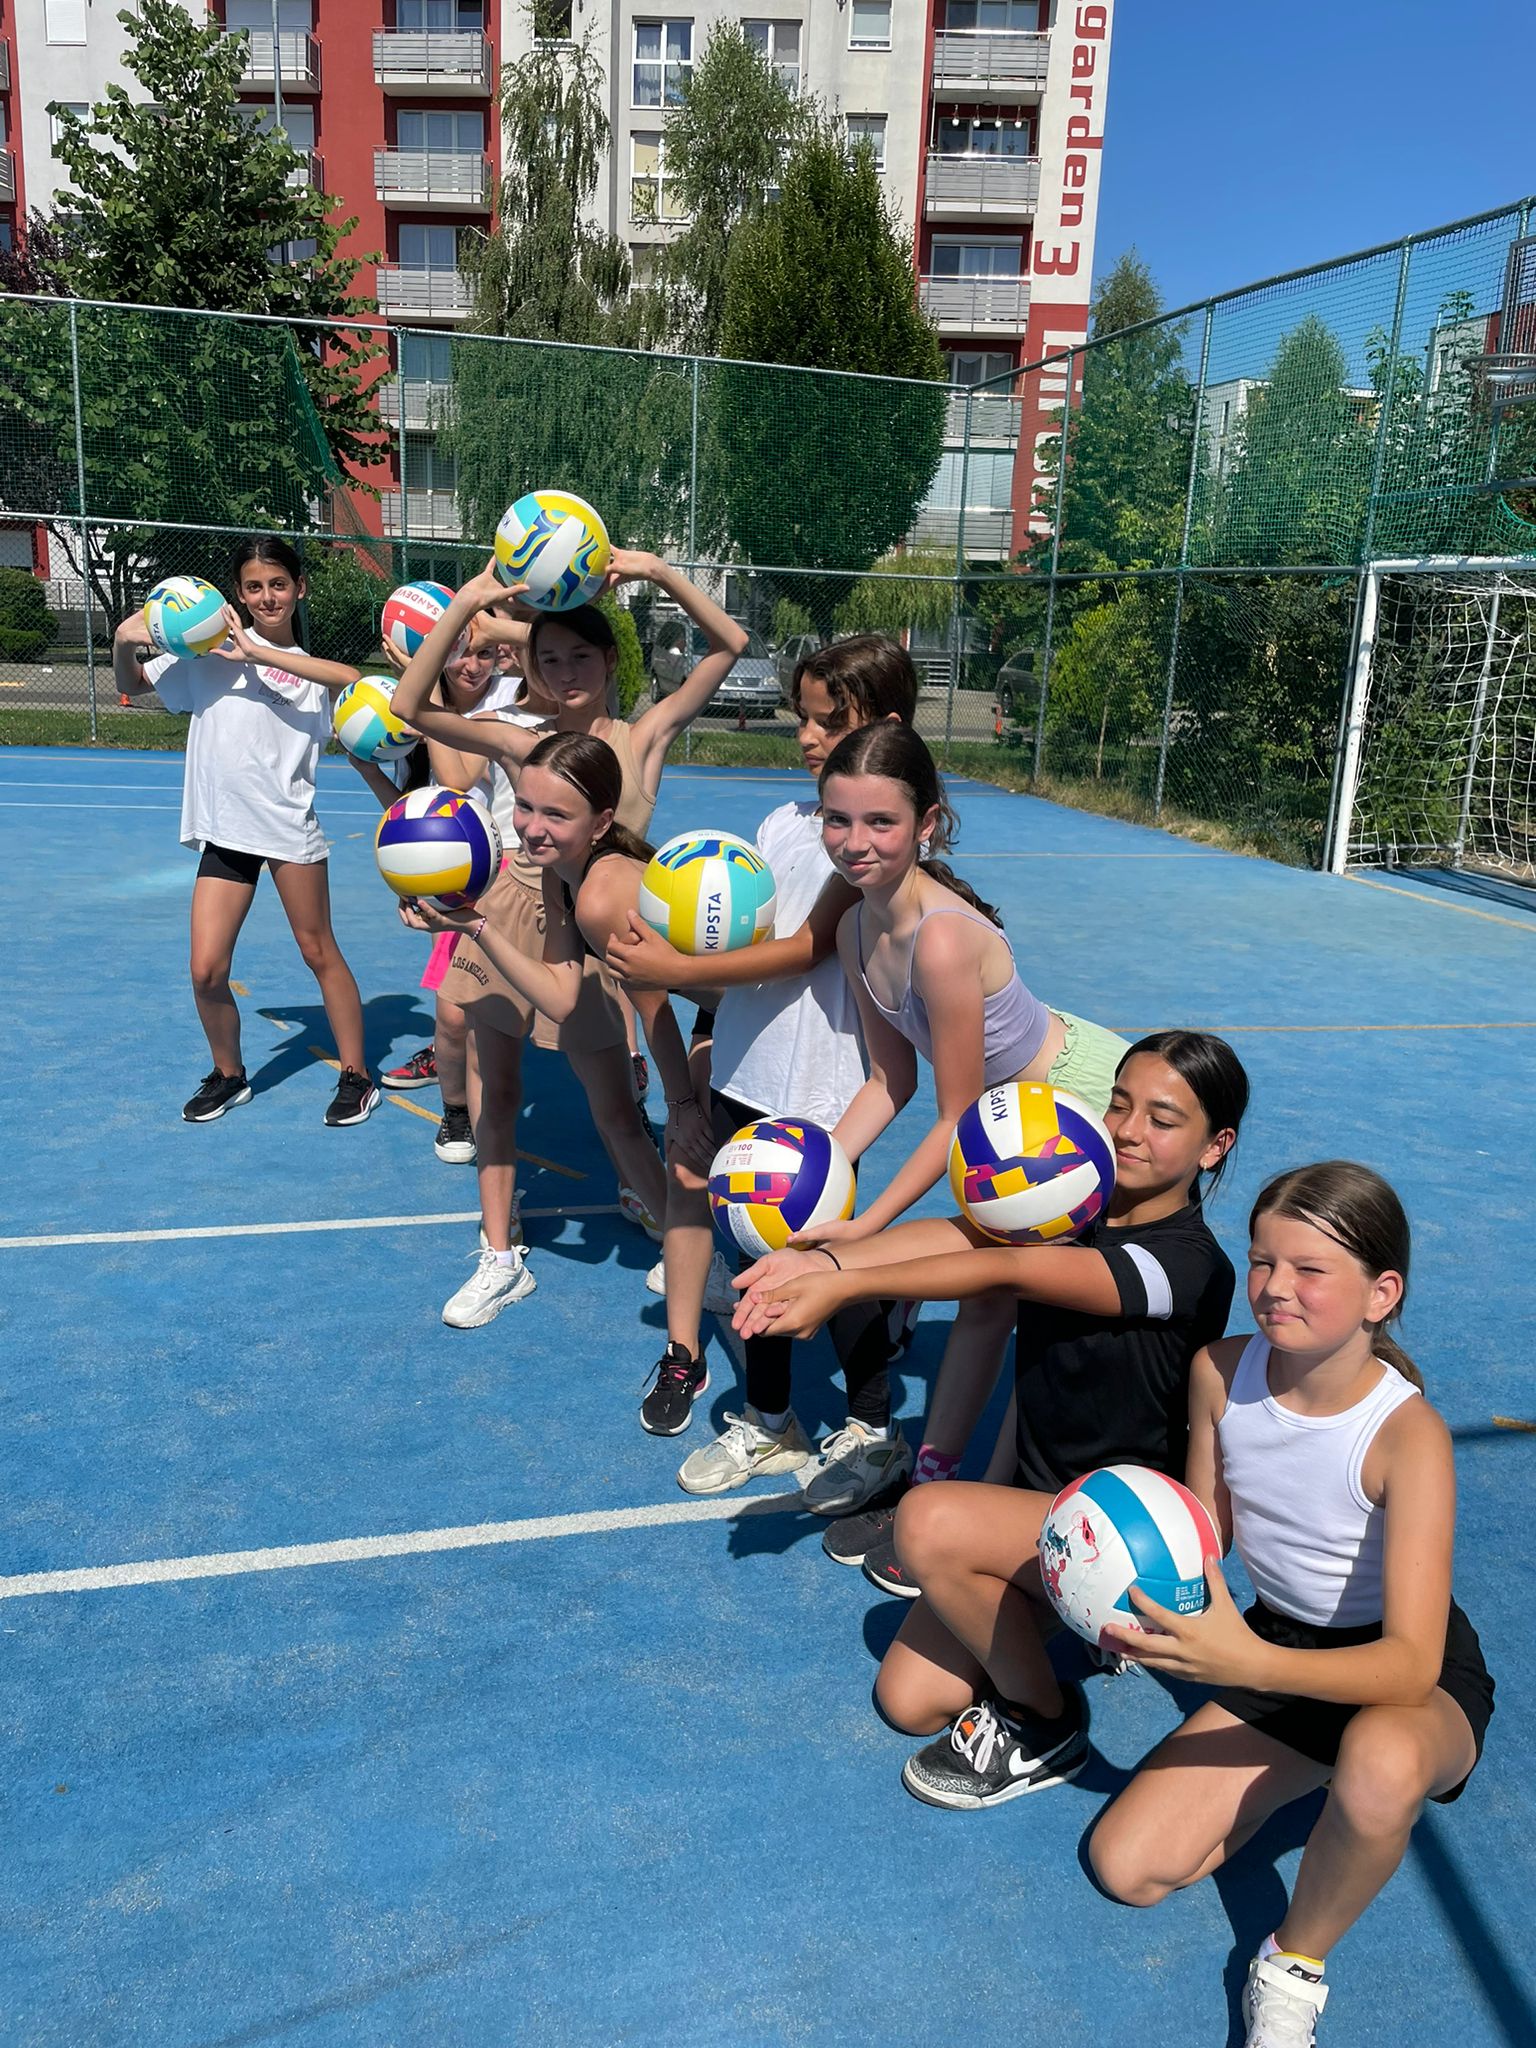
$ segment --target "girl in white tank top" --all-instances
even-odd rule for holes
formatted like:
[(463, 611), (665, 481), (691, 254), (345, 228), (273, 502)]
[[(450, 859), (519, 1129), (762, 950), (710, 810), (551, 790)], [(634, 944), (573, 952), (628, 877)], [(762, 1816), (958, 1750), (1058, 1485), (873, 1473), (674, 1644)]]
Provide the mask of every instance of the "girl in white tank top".
[[(1367, 1168), (1336, 1160), (1280, 1176), (1261, 1192), (1250, 1220), (1249, 1300), (1260, 1334), (1218, 1342), (1194, 1360), (1187, 1481), (1237, 1550), (1259, 1597), (1243, 1616), (1214, 1568), (1207, 1612), (1181, 1618), (1134, 1597), (1156, 1634), (1116, 1636), (1114, 1646), (1159, 1672), (1218, 1689), (1158, 1750), (1098, 1822), (1090, 1850), (1100, 1883), (1129, 1904), (1148, 1905), (1214, 1871), (1272, 1812), (1326, 1784), (1332, 1788), (1303, 1856), (1287, 1913), (1251, 1962), (1244, 2001), (1248, 2048), (1313, 2043), (1326, 1996), (1325, 1957), (1394, 1873), (1424, 1799), (1456, 1799), (1479, 1757), (1494, 1693), (1473, 1629), (1450, 1596), (1455, 1483), (1449, 1432), (1425, 1399), (1414, 1364), (1385, 1333), (1402, 1306), (1409, 1263), (1409, 1226), (1393, 1190)], [(1395, 2038), (1413, 2038), (1416, 2015), (1407, 2007), (1381, 2019)]]

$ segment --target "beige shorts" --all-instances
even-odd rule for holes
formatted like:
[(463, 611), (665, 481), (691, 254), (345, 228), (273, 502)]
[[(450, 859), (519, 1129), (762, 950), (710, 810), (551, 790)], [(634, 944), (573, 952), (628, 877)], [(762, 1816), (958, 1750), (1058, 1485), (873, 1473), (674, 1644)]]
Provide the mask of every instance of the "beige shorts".
[[(571, 1016), (559, 1024), (538, 1012), (526, 996), (509, 981), (467, 933), (459, 936), (440, 991), (445, 997), (467, 1009), (472, 1025), (477, 1017), (510, 1038), (531, 1037), (540, 1048), (568, 1052), (595, 1052), (626, 1044), (627, 1033), (614, 982), (600, 961), (585, 957), (581, 991)], [(477, 906), (494, 929), (521, 952), (535, 960), (543, 957), (546, 924), (543, 898), (504, 868)]]

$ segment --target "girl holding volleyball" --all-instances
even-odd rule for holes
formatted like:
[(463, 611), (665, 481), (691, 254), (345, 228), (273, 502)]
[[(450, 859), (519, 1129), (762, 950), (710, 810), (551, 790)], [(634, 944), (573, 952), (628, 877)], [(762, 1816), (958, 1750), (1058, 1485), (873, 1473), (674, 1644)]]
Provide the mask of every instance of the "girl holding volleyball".
[[(476, 1139), (485, 1242), (474, 1273), (445, 1306), (444, 1317), (455, 1327), (478, 1327), (533, 1288), (511, 1230), (523, 1039), (564, 1052), (583, 1087), (596, 1126), (637, 1211), (654, 1220), (666, 1209), (666, 1180), (634, 1092), (634, 1077), (623, 1012), (597, 951), (584, 953), (578, 999), (557, 1019), (533, 1009), (523, 984), (503, 970), (504, 952), (465, 932), (455, 946), (442, 992), (468, 1010), (480, 1075), (482, 1111)], [(651, 555), (616, 550), (610, 580), (651, 580), (687, 610), (706, 635), (708, 651), (678, 690), (628, 726), (609, 709), (617, 646), (608, 619), (594, 606), (537, 615), (530, 626), (524, 661), (529, 676), (557, 705), (556, 730), (604, 740), (619, 763), (621, 782), (615, 821), (640, 841), (649, 823), (668, 747), (724, 680), (746, 641), (744, 632), (686, 579)], [(462, 629), (479, 614), (506, 606), (515, 597), (490, 565), (459, 591), (401, 677), (394, 699), (396, 711), (429, 738), (502, 767), (515, 784), (537, 737), (502, 723), (464, 718), (429, 699)], [(479, 907), (489, 928), (536, 963), (542, 956), (546, 912), (542, 871), (525, 848), (517, 848)]]
[(1251, 1962), (1243, 1999), (1248, 2048), (1311, 2043), (1327, 1996), (1326, 1957), (1393, 1875), (1425, 1800), (1456, 1800), (1480, 1756), (1494, 1694), (1473, 1627), (1451, 1597), (1455, 1481), (1450, 1433), (1424, 1397), (1420, 1372), (1386, 1332), (1401, 1311), (1409, 1270), (1410, 1230), (1395, 1192), (1368, 1168), (1336, 1160), (1282, 1174), (1262, 1189), (1251, 1215), (1248, 1298), (1259, 1334), (1216, 1342), (1196, 1355), (1191, 1380), (1188, 1482), (1238, 1553), (1259, 1597), (1240, 1615), (1218, 1569), (1209, 1570), (1210, 1608), (1182, 1619), (1131, 1593), (1158, 1633), (1123, 1635), (1116, 1646), (1154, 1672), (1219, 1689), (1151, 1755), (1097, 1824), (1089, 1849), (1097, 1877), (1113, 1897), (1146, 1907), (1216, 1871), (1277, 1809), (1326, 1785), (1329, 1796), (1306, 1844), (1286, 1914)]
[(252, 1098), (242, 1059), (239, 1012), (229, 983), (235, 947), (264, 864), (269, 870), (301, 955), (317, 979), (343, 1071), (324, 1119), (333, 1128), (364, 1121), (380, 1099), (366, 1069), (361, 998), (331, 929), (326, 841), (314, 811), (318, 754), (331, 736), (331, 700), (359, 676), (357, 668), (312, 656), (298, 644), (294, 615), (306, 589), (299, 557), (284, 541), (254, 535), (238, 545), (232, 565), (238, 608), (227, 608), (228, 639), (217, 651), (198, 657), (154, 656), (142, 611), (130, 615), (115, 630), (113, 660), (118, 691), (125, 696), (155, 688), (168, 709), (189, 714), (181, 827), (181, 841), (201, 854), (191, 905), (191, 975), (194, 997), (214, 1066), (181, 1113), (188, 1122), (209, 1122)]
[(881, 1665), (875, 1695), (885, 1717), (901, 1731), (939, 1737), (907, 1759), (902, 1782), (920, 1800), (958, 1810), (990, 1806), (1074, 1777), (1087, 1757), (1087, 1712), (1079, 1690), (1060, 1685), (1044, 1648), (1045, 1610), (1037, 1560), (1038, 1533), (1054, 1495), (1065, 1485), (1106, 1463), (1135, 1462), (1182, 1478), (1187, 1458), (1190, 1360), (1223, 1331), (1234, 1288), (1233, 1270), (1204, 1220), (1201, 1183), (1216, 1184), (1238, 1132), (1249, 1094), (1245, 1070), (1225, 1042), (1200, 1032), (1168, 1031), (1139, 1040), (1121, 1059), (1103, 1118), (1115, 1149), (1116, 1185), (1104, 1211), (1076, 1242), (1018, 1248), (992, 1245), (962, 1218), (913, 1221), (823, 1252), (779, 1251), (748, 1273), (737, 1327), (807, 1334), (849, 1302), (878, 1295), (965, 1301), (1002, 1289), (1016, 1302), (1015, 1439), (1010, 1485), (951, 1483), (913, 1488), (895, 1513), (897, 1559), (920, 1590)]

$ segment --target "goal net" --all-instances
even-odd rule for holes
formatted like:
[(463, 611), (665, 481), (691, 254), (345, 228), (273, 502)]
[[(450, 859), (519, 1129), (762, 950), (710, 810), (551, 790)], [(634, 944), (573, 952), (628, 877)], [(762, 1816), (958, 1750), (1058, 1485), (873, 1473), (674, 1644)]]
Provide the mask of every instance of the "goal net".
[(1466, 867), (1536, 882), (1536, 559), (1437, 561), (1422, 562), (1373, 564), (1365, 579), (1329, 860), (1334, 873), (1355, 865)]

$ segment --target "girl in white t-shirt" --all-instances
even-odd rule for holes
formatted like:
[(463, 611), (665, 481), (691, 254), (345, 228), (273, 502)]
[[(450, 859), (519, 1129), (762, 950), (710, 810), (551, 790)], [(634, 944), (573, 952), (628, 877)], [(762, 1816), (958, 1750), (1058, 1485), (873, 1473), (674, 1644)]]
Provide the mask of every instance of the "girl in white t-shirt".
[(302, 956), (318, 980), (343, 1072), (324, 1119), (331, 1127), (363, 1122), (380, 1099), (366, 1069), (361, 998), (331, 928), (326, 841), (314, 810), (317, 757), (331, 734), (331, 699), (359, 676), (360, 670), (308, 654), (296, 642), (294, 614), (306, 590), (299, 558), (286, 542), (255, 535), (238, 547), (232, 570), (240, 610), (228, 609), (229, 638), (217, 652), (197, 658), (153, 657), (142, 611), (119, 625), (114, 640), (114, 672), (121, 695), (155, 689), (168, 709), (189, 714), (180, 839), (201, 853), (191, 910), (191, 980), (214, 1066), (182, 1111), (188, 1122), (209, 1122), (252, 1097), (241, 1054), (239, 1011), (229, 984), (234, 952), (263, 864), (268, 867)]

